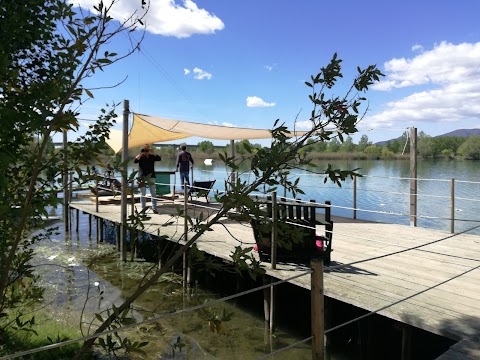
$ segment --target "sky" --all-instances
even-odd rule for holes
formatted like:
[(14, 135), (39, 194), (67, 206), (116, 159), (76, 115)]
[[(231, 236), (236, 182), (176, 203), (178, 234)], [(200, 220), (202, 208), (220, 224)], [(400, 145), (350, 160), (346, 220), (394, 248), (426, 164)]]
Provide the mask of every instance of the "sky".
[[(371, 87), (365, 95), (368, 100), (368, 110), (358, 126), (359, 132), (353, 136), (355, 143), (364, 134), (373, 142), (397, 138), (411, 126), (434, 137), (454, 130), (480, 128), (480, 0), (426, 0), (422, 1), (348, 0), (323, 1), (319, 0), (198, 0), (151, 0), (149, 11), (145, 19), (145, 37), (138, 52), (106, 69), (104, 74), (91, 79), (87, 85), (93, 87), (109, 87), (125, 79), (118, 87), (94, 91), (94, 98), (81, 107), (81, 119), (95, 119), (106, 103), (129, 101), (131, 112), (194, 122), (239, 127), (271, 129), (277, 119), (291, 127), (307, 129), (312, 106), (308, 98), (312, 90), (304, 84), (330, 61), (335, 52), (342, 61), (343, 77), (334, 91), (335, 95), (344, 95), (356, 73), (357, 66), (363, 68), (375, 63), (385, 75), (380, 82)], [(117, 0), (113, 17), (122, 20), (138, 7), (140, 0)], [(94, 0), (71, 0), (75, 4), (91, 10)], [(112, 48), (123, 48), (128, 38), (121, 37), (112, 42)], [(189, 138), (184, 141), (194, 144), (206, 139)], [(225, 142), (211, 140), (217, 145)], [(140, 37), (141, 31), (132, 34)]]

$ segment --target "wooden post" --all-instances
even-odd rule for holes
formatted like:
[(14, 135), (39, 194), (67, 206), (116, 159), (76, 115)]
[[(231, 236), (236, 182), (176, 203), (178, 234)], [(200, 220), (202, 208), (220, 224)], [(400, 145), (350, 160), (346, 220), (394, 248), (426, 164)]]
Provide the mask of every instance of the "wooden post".
[[(184, 183), (184, 239), (185, 243), (188, 242), (188, 223), (187, 219), (188, 207), (188, 185), (186, 181)], [(188, 251), (187, 251), (183, 253), (183, 287), (187, 289), (188, 283)]]
[(68, 198), (69, 200), (68, 191), (68, 170), (67, 147), (68, 141), (67, 134), (67, 130), (63, 130), (63, 187), (63, 205), (64, 225), (64, 229), (67, 234), (69, 231), (69, 205)]
[(358, 218), (356, 217), (357, 199), (357, 178), (355, 175), (353, 178), (353, 219), (354, 219)]
[(119, 251), (120, 251), (120, 246), (121, 230), (121, 226), (119, 224), (115, 224), (116, 242), (116, 250)]
[(104, 241), (104, 223), (103, 218), (100, 217), (99, 220), (99, 232), (100, 236), (99, 237), (99, 241), (103, 243)]
[[(272, 334), (275, 330), (275, 304), (275, 286), (271, 286), (270, 289), (270, 309), (269, 323), (270, 331)], [(270, 277), (270, 282), (273, 283), (275, 279), (271, 278)]]
[(78, 234), (79, 228), (79, 209), (76, 209), (76, 231)]
[[(269, 288), (265, 288), (263, 291), (264, 297), (264, 316), (266, 327), (268, 327), (269, 329), (270, 317), (270, 293)], [(263, 277), (263, 284), (266, 285), (269, 281), (269, 277), (265, 274)]]
[(95, 179), (95, 187), (96, 191), (95, 192), (95, 206), (96, 204), (95, 210), (97, 214), (99, 211), (99, 192), (98, 183), (98, 179)]
[(451, 178), (451, 215), (450, 232), (453, 233), (454, 233), (455, 229), (455, 187), (454, 178)]
[(99, 241), (99, 218), (97, 217), (95, 217), (96, 231), (96, 242), (98, 245)]
[(277, 195), (275, 190), (272, 194), (272, 216), (271, 249), (271, 267), (272, 269), (276, 269), (276, 262), (277, 246), (276, 242), (277, 238), (277, 231), (278, 233), (277, 222), (278, 209), (277, 202)]
[(410, 360), (411, 358), (411, 341), (412, 329), (409, 325), (405, 324), (404, 323), (402, 330), (402, 343), (401, 356), (401, 360)]
[(88, 214), (88, 224), (89, 222), (88, 231), (88, 236), (90, 237), (92, 233), (92, 214)]
[(123, 117), (122, 150), (122, 162), (124, 165), (122, 173), (121, 213), (121, 228), (122, 228), (120, 240), (120, 257), (121, 261), (126, 261), (126, 248), (127, 226), (127, 198), (128, 158), (128, 133), (129, 127), (128, 121), (130, 112), (129, 109), (129, 101), (124, 99), (123, 113)]
[(316, 259), (311, 262), (311, 265), (313, 271), (311, 275), (311, 312), (312, 334), (313, 337), (312, 342), (312, 360), (324, 360), (324, 299), (323, 276), (323, 261)]
[(416, 227), (417, 225), (417, 198), (418, 200), (417, 191), (417, 129), (413, 126), (410, 130), (410, 225)]

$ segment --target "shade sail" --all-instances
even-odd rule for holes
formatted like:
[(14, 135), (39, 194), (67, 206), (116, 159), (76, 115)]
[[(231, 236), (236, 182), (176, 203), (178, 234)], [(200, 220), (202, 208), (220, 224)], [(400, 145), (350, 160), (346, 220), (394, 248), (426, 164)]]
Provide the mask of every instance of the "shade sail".
[[(133, 113), (133, 124), (128, 137), (128, 147), (130, 148), (147, 144), (171, 141), (195, 136), (201, 138), (221, 140), (239, 140), (266, 139), (272, 137), (271, 131), (266, 129), (257, 129), (225, 126), (206, 124), (176, 120)], [(121, 131), (117, 130), (111, 130), (110, 137), (107, 142), (116, 153), (122, 148), (121, 137)], [(307, 132), (292, 132), (289, 136), (301, 136)]]

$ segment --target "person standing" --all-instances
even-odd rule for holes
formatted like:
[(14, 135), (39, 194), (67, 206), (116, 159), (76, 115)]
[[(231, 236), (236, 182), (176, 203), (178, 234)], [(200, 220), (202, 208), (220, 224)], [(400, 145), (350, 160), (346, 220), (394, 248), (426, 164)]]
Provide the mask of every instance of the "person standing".
[(153, 152), (153, 149), (146, 143), (141, 150), (140, 154), (135, 157), (134, 162), (139, 164), (139, 169), (138, 180), (139, 186), (141, 193), (141, 203), (142, 209), (146, 208), (146, 186), (148, 186), (150, 190), (151, 199), (152, 203), (152, 209), (155, 214), (158, 214), (157, 205), (156, 191), (155, 178), (155, 168), (154, 170), (155, 161), (161, 161), (161, 157)]
[(176, 170), (180, 175), (180, 180), (183, 190), (184, 188), (184, 184), (186, 183), (190, 186), (189, 175), (189, 170), (193, 167), (194, 161), (190, 153), (185, 149), (187, 148), (185, 144), (180, 145), (180, 151), (178, 154), (177, 159)]

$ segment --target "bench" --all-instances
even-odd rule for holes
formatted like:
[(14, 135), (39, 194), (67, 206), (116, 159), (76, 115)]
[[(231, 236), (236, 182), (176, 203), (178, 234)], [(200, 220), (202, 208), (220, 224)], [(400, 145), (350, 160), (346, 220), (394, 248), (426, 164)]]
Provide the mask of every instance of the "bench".
[[(322, 204), (308, 203), (296, 201), (286, 201), (282, 199), (277, 204), (277, 236), (276, 240), (277, 262), (291, 262), (308, 264), (313, 258), (322, 259), (325, 264), (329, 264), (331, 260), (333, 223), (331, 216), (330, 200)], [(251, 219), (251, 223), (259, 255), (261, 261), (269, 261), (271, 257), (272, 219), (272, 201), (268, 199), (259, 202), (260, 213)], [(325, 228), (321, 235), (316, 230), (317, 225), (321, 225)]]
[(194, 194), (197, 198), (203, 196), (204, 196), (208, 204), (210, 202), (209, 193), (213, 187), (216, 181), (217, 180), (213, 180), (211, 181), (193, 181), (193, 185), (190, 187), (188, 195), (192, 201), (193, 200), (193, 196)]

